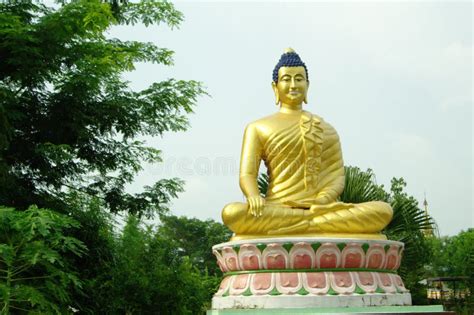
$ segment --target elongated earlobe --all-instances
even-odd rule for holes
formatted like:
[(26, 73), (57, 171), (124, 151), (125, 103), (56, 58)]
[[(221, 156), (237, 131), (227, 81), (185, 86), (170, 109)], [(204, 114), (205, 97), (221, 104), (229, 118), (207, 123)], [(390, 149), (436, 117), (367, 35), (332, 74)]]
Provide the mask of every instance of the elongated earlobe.
[(307, 97), (307, 91), (309, 87), (309, 81), (307, 81), (307, 86), (308, 84), (306, 91), (303, 102), (306, 104), (308, 104)]
[(280, 102), (278, 90), (275, 82), (273, 80), (272, 85), (272, 86), (275, 96), (275, 103), (276, 105), (280, 105)]

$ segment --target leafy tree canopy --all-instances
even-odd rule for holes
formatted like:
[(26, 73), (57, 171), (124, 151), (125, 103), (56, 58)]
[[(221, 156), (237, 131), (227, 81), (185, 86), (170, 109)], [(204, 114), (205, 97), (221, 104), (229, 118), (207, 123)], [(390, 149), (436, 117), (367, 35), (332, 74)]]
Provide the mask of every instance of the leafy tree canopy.
[[(210, 277), (205, 273), (201, 273), (192, 263), (193, 259), (182, 254), (176, 243), (180, 241), (162, 233), (163, 229), (156, 230), (151, 226), (145, 227), (135, 216), (130, 216), (121, 237), (117, 241), (117, 262), (111, 274), (111, 299), (103, 311), (112, 314), (193, 314), (204, 313), (209, 306), (210, 299), (217, 289), (220, 277)], [(198, 249), (196, 254), (191, 248), (189, 255), (195, 258), (201, 253)], [(211, 222), (201, 222), (203, 226)], [(205, 243), (209, 241), (204, 239)]]
[(435, 238), (431, 238), (429, 243), (433, 249), (432, 265), (431, 276), (435, 277), (444, 276), (454, 277), (459, 276), (465, 276), (470, 277), (470, 282), (474, 283), (474, 229), (471, 228), (466, 231), (462, 231), (457, 235), (449, 237)]
[(86, 249), (83, 243), (75, 238), (66, 235), (67, 230), (79, 226), (76, 221), (68, 217), (49, 210), (41, 209), (33, 206), (25, 211), (19, 211), (9, 208), (0, 207), (0, 314), (18, 313), (24, 311), (47, 314), (62, 314), (69, 313), (68, 305), (72, 302), (68, 293), (70, 287), (81, 287), (81, 282), (64, 257), (68, 254), (80, 256), (84, 253)]
[[(474, 308), (474, 296), (471, 292), (474, 292), (474, 229), (471, 228), (466, 231), (462, 231), (457, 235), (438, 238), (433, 237), (428, 239), (428, 243), (433, 255), (430, 258), (430, 262), (427, 266), (427, 278), (446, 277), (456, 281), (444, 281), (444, 285), (451, 289), (455, 292), (456, 296), (449, 296), (441, 301), (448, 310), (454, 311), (458, 314), (473, 314)], [(465, 294), (469, 291), (472, 294)]]
[(212, 220), (201, 221), (195, 218), (179, 217), (168, 215), (159, 217), (162, 223), (159, 227), (158, 232), (164, 238), (172, 242), (177, 250), (180, 256), (188, 256), (190, 260), (202, 273), (206, 273), (210, 275), (222, 275), (217, 265), (215, 257), (212, 252), (212, 246), (229, 240), (233, 233), (225, 226)]
[(183, 189), (179, 179), (162, 179), (137, 194), (128, 194), (124, 188), (142, 168), (142, 162), (160, 162), (160, 151), (147, 145), (137, 137), (162, 135), (166, 131), (186, 130), (188, 124), (186, 114), (192, 111), (198, 97), (205, 93), (200, 83), (193, 81), (168, 80), (154, 83), (142, 91), (133, 91), (121, 77), (122, 72), (134, 70), (134, 62), (151, 62), (166, 65), (172, 64), (172, 51), (152, 44), (105, 37), (104, 32), (114, 25), (143, 22), (147, 25), (165, 23), (172, 27), (178, 26), (183, 17), (168, 1), (141, 1), (137, 3), (126, 2), (120, 5), (120, 10), (112, 11), (110, 4), (95, 0), (59, 1), (60, 5), (53, 8), (36, 1), (13, 1), (0, 3), (0, 115), (0, 204), (25, 209), (32, 203), (67, 213), (67, 194), (70, 190), (102, 198), (111, 212), (125, 211), (150, 216), (157, 211), (166, 213), (168, 201)]

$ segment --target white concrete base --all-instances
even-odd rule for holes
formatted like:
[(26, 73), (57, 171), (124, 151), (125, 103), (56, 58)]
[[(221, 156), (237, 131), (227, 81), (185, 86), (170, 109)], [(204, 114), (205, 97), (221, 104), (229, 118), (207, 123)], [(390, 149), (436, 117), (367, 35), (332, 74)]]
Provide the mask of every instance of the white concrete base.
[(245, 309), (300, 308), (325, 307), (355, 307), (378, 306), (411, 305), (411, 295), (408, 293), (396, 294), (369, 294), (345, 296), (344, 295), (330, 296), (316, 296), (312, 295), (302, 296), (273, 296), (269, 295), (259, 296), (233, 296), (219, 297), (215, 296), (212, 300), (212, 309)]

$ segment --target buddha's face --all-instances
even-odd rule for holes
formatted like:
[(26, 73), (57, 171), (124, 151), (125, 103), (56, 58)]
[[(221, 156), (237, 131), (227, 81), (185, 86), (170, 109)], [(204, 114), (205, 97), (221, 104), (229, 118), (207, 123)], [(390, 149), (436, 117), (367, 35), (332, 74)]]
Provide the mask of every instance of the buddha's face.
[(306, 73), (304, 67), (300, 66), (296, 67), (281, 67), (278, 72), (278, 83), (273, 82), (272, 84), (277, 100), (283, 104), (294, 106), (301, 105), (304, 100), (305, 102), (309, 83), (306, 77)]

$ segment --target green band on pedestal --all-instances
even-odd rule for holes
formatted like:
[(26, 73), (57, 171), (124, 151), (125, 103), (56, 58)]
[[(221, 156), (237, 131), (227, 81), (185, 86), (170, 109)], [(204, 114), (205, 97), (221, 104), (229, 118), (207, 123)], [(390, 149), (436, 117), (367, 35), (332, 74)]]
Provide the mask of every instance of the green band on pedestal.
[(386, 273), (397, 274), (397, 272), (393, 270), (383, 269), (358, 268), (357, 268), (321, 268), (317, 269), (280, 269), (252, 270), (232, 271), (224, 273), (224, 276), (228, 276), (245, 274), (264, 273), (299, 273), (303, 272), (307, 273), (312, 272), (373, 272)]

